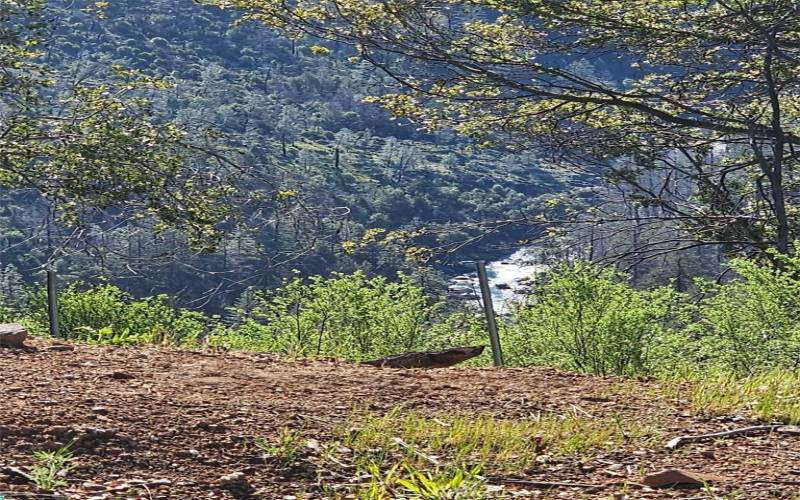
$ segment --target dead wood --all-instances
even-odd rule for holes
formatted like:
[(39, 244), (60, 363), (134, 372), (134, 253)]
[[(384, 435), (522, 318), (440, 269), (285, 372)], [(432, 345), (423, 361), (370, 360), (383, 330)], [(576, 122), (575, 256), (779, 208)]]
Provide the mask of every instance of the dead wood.
[(498, 477), (487, 478), (488, 482), (494, 484), (503, 484), (523, 486), (534, 488), (571, 488), (594, 489), (603, 489), (608, 485), (600, 484), (568, 482), (561, 482), (539, 481)]
[(785, 485), (800, 485), (800, 481), (794, 480), (769, 480), (764, 479), (760, 480), (751, 480), (746, 482), (749, 484), (764, 484)]
[(698, 442), (718, 438), (724, 438), (745, 435), (749, 435), (767, 432), (772, 432), (776, 431), (780, 432), (780, 429), (788, 426), (777, 424), (775, 425), (764, 425), (754, 426), (713, 433), (694, 435), (690, 435), (677, 437), (671, 440), (667, 443), (666, 448), (671, 449), (675, 449), (687, 443)]
[(474, 347), (460, 347), (448, 349), (441, 351), (419, 352), (404, 353), (364, 362), (364, 364), (381, 367), (396, 368), (440, 368), (449, 367), (480, 355), (486, 346), (476, 346)]

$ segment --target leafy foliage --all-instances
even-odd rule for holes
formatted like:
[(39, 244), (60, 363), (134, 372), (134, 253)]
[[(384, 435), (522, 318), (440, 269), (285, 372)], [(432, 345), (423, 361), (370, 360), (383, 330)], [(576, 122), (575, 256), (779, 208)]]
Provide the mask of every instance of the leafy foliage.
[(723, 284), (705, 283), (706, 296), (698, 305), (699, 322), (695, 327), (696, 334), (702, 338), (704, 356), (708, 364), (722, 366), (741, 374), (753, 373), (778, 367), (797, 368), (800, 361), (800, 285), (800, 258), (796, 256), (783, 256), (778, 258), (783, 266), (777, 268), (738, 258), (730, 264), (740, 278)]
[[(273, 288), (296, 267), (308, 275), (360, 269), (392, 278), (399, 269), (411, 275), (415, 266), (405, 260), (400, 239), (380, 244), (384, 237), (364, 240), (364, 234), (405, 234), (424, 228), (416, 245), (424, 257), (426, 248), (459, 248), (486, 229), (477, 222), (535, 210), (543, 193), (562, 189), (566, 175), (554, 175), (536, 154), (475, 149), (449, 132), (433, 136), (362, 102), (362, 98), (389, 82), (366, 65), (347, 65), (350, 54), (344, 47), (319, 56), (304, 42), (277, 37), (249, 24), (232, 25), (233, 15), (192, 1), (120, 0), (108, 3), (98, 20), (94, 1), (80, 0), (66, 4), (49, 3), (38, 59), (25, 59), (51, 74), (52, 86), (37, 87), (42, 113), (52, 107), (74, 114), (80, 109), (98, 111), (74, 139), (75, 148), (54, 140), (36, 147), (65, 146), (54, 152), (65, 164), (40, 164), (38, 177), (48, 189), (56, 182), (70, 186), (79, 198), (61, 199), (54, 205), (26, 190), (4, 191), (0, 226), (5, 244), (2, 263), (13, 263), (29, 283), (40, 277), (35, 274), (54, 252), (65, 279), (93, 282), (106, 278), (137, 296), (166, 292), (183, 305), (202, 305), (206, 311), (220, 312), (248, 287)], [(517, 239), (516, 231), (504, 230), (459, 249), (459, 257), (494, 254), (493, 243)], [(54, 207), (68, 223), (81, 217), (79, 229), (51, 223), (47, 238), (42, 221), (50, 221)], [(66, 123), (39, 116), (31, 126), (61, 127)], [(212, 255), (186, 249), (188, 243), (219, 251)], [(191, 239), (156, 222), (153, 217), (168, 225), (186, 229)], [(211, 220), (226, 221), (211, 231)], [(125, 137), (127, 128), (138, 134)]]
[[(606, 174), (611, 182), (624, 186), (641, 206), (659, 207), (662, 217), (678, 222), (687, 238), (726, 249), (763, 250), (774, 247), (786, 255), (799, 228), (792, 216), (797, 210), (792, 187), (797, 185), (795, 148), (800, 144), (797, 101), (800, 94), (798, 18), (794, 1), (780, 0), (767, 5), (757, 0), (732, 2), (637, 0), (606, 1), (574, 0), (506, 1), (488, 0), (323, 0), (216, 0), (217, 5), (242, 11), (243, 18), (260, 22), (291, 36), (306, 35), (355, 46), (357, 61), (371, 64), (396, 79), (396, 91), (370, 98), (401, 118), (410, 118), (432, 130), (448, 128), (479, 140), (561, 152), (581, 164), (592, 165)], [(628, 78), (617, 81), (586, 73), (580, 59), (616, 58)], [(657, 169), (667, 181), (656, 189), (645, 182), (647, 173)]]
[(650, 291), (636, 290), (626, 284), (622, 275), (611, 269), (601, 269), (587, 264), (579, 263), (573, 266), (564, 266), (552, 271), (546, 284), (518, 309), (513, 326), (504, 332), (505, 349), (514, 364), (542, 364), (597, 374), (635, 374), (648, 372), (660, 361), (652, 359), (651, 348), (665, 336), (670, 323), (672, 307), (677, 304), (678, 295), (668, 288), (658, 288)]
[[(700, 296), (690, 296), (667, 287), (640, 289), (632, 287), (623, 273), (582, 263), (552, 269), (527, 298), (515, 308), (509, 320), (500, 322), (500, 334), (507, 363), (513, 366), (544, 365), (602, 375), (628, 375), (695, 376), (719, 371), (745, 376), (775, 369), (795, 370), (800, 349), (798, 300), (800, 256), (780, 257), (783, 267), (739, 259), (732, 264), (738, 276), (728, 282), (699, 284)], [(137, 300), (112, 284), (90, 287), (74, 284), (61, 291), (59, 313), (61, 334), (70, 339), (124, 345), (147, 343), (218, 346), (274, 352), (290, 356), (330, 356), (354, 360), (371, 359), (398, 353), (487, 343), (482, 315), (475, 309), (446, 309), (443, 300), (429, 294), (409, 276), (400, 274), (395, 282), (357, 272), (350, 275), (295, 277), (268, 291), (247, 290), (224, 319), (176, 307), (164, 294)], [(39, 334), (47, 331), (45, 291), (36, 288), (25, 303), (4, 308), (5, 319), (23, 321)], [(470, 365), (486, 365), (488, 355), (469, 361)], [(5, 296), (0, 303), (11, 303)]]
[(43, 2), (27, 0), (20, 3), (3, 3), (0, 14), (5, 23), (0, 36), (0, 67), (4, 75), (0, 80), (0, 94), (3, 98), (0, 122), (0, 186), (32, 188), (51, 201), (53, 210), (62, 222), (74, 226), (99, 210), (129, 210), (143, 218), (150, 217), (158, 221), (162, 228), (173, 227), (184, 229), (200, 247), (212, 247), (220, 223), (228, 217), (232, 207), (228, 199), (234, 190), (219, 172), (213, 175), (188, 159), (190, 150), (184, 132), (174, 123), (152, 119), (152, 109), (145, 93), (167, 87), (166, 82), (115, 66), (116, 79), (97, 82), (87, 78), (72, 84), (56, 69), (42, 62), (39, 47), (45, 34), (42, 22), (46, 7)]
[(350, 275), (336, 275), (332, 278), (312, 277), (307, 282), (296, 276), (274, 292), (256, 293), (250, 298), (247, 310), (233, 310), (238, 326), (233, 346), (242, 341), (249, 347), (300, 356), (334, 356), (355, 359), (374, 358), (423, 348), (431, 343), (428, 330), (442, 304), (427, 297), (421, 289), (413, 284), (411, 278), (401, 274), (397, 282), (390, 282), (383, 277), (367, 278), (361, 271)]
[[(222, 327), (220, 320), (205, 316), (201, 313), (177, 308), (169, 304), (167, 296), (163, 295), (136, 300), (117, 287), (109, 284), (88, 288), (76, 283), (59, 293), (59, 324), (61, 335), (65, 338), (104, 344), (125, 345), (153, 343), (175, 345), (179, 344), (192, 345)], [(41, 331), (45, 331), (48, 323), (45, 291), (37, 290), (32, 294), (27, 319)]]

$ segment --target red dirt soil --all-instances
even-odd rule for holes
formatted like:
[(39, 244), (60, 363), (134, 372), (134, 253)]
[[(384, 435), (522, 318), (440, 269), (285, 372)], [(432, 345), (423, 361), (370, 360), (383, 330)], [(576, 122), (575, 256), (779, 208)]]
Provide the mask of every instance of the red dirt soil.
[[(564, 373), (547, 369), (470, 369), (398, 370), (332, 361), (282, 361), (268, 354), (200, 351), (160, 347), (124, 348), (75, 344), (72, 351), (48, 351), (51, 341), (32, 339), (29, 350), (0, 348), (0, 498), (30, 498), (37, 488), (14, 471), (29, 471), (34, 464), (33, 451), (56, 448), (76, 438), (76, 467), (67, 476), (69, 485), (56, 493), (62, 498), (268, 498), (329, 498), (317, 488), (313, 475), (285, 472), (252, 444), (256, 438), (274, 439), (282, 427), (300, 429), (304, 437), (324, 442), (358, 410), (382, 415), (398, 406), (432, 414), (491, 414), (498, 417), (521, 418), (542, 412), (573, 412), (640, 421), (664, 434), (649, 448), (625, 447), (598, 455), (551, 460), (526, 476), (532, 480), (598, 484), (600, 488), (507, 489), (500, 497), (532, 496), (543, 498), (713, 498), (702, 490), (653, 490), (640, 485), (644, 474), (670, 468), (682, 468), (725, 477), (713, 485), (718, 495), (732, 494), (739, 498), (800, 498), (800, 486), (752, 482), (756, 480), (800, 481), (800, 437), (792, 435), (760, 435), (688, 445), (672, 452), (663, 447), (670, 437), (747, 426), (741, 417), (705, 417), (691, 413), (682, 399), (660, 395), (658, 383)], [(240, 481), (224, 481), (223, 476), (239, 472)]]

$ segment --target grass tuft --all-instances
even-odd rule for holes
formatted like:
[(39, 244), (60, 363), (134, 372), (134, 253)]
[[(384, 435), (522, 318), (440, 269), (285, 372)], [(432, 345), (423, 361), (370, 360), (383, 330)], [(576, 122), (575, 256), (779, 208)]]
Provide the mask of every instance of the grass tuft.
[(65, 478), (74, 467), (73, 463), (74, 459), (72, 448), (74, 441), (73, 441), (54, 451), (34, 451), (33, 454), (37, 462), (28, 475), (31, 481), (34, 482), (39, 489), (47, 491), (53, 491), (58, 489), (67, 485)]
[(707, 377), (691, 386), (691, 402), (693, 410), (704, 413), (718, 415), (745, 413), (750, 417), (766, 421), (778, 421), (789, 424), (800, 424), (800, 372), (779, 369), (742, 378), (729, 374), (718, 374)]
[(577, 414), (555, 415), (540, 415), (529, 419), (509, 420), (486, 415), (473, 417), (428, 417), (415, 412), (403, 412), (397, 409), (384, 416), (370, 416), (356, 429), (352, 429), (344, 435), (343, 442), (356, 455), (381, 462), (391, 458), (393, 462), (400, 461), (420, 467), (445, 463), (462, 467), (478, 465), (495, 473), (521, 473), (536, 466), (538, 456), (562, 456), (587, 453), (594, 450), (608, 450), (616, 448), (628, 440), (643, 437), (649, 433), (630, 422), (624, 422), (620, 419), (591, 418)]
[(300, 457), (303, 440), (299, 432), (288, 427), (283, 427), (279, 432), (276, 440), (272, 441), (262, 438), (257, 438), (254, 442), (257, 447), (263, 452), (265, 457), (275, 460), (283, 468), (288, 468), (294, 465)]

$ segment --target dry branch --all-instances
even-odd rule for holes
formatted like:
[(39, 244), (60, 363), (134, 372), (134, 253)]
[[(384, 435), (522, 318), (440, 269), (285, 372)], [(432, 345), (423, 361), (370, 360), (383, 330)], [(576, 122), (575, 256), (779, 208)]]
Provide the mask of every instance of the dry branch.
[(585, 483), (539, 481), (509, 478), (495, 477), (486, 478), (489, 483), (498, 484), (503, 484), (523, 486), (534, 488), (571, 488), (594, 489), (603, 489), (608, 485)]
[(713, 433), (694, 435), (690, 435), (677, 437), (671, 440), (667, 443), (666, 448), (671, 449), (675, 449), (684, 444), (718, 438), (724, 438), (742, 435), (748, 435), (766, 432), (780, 431), (781, 428), (790, 426), (778, 425), (762, 425), (754, 426)]

